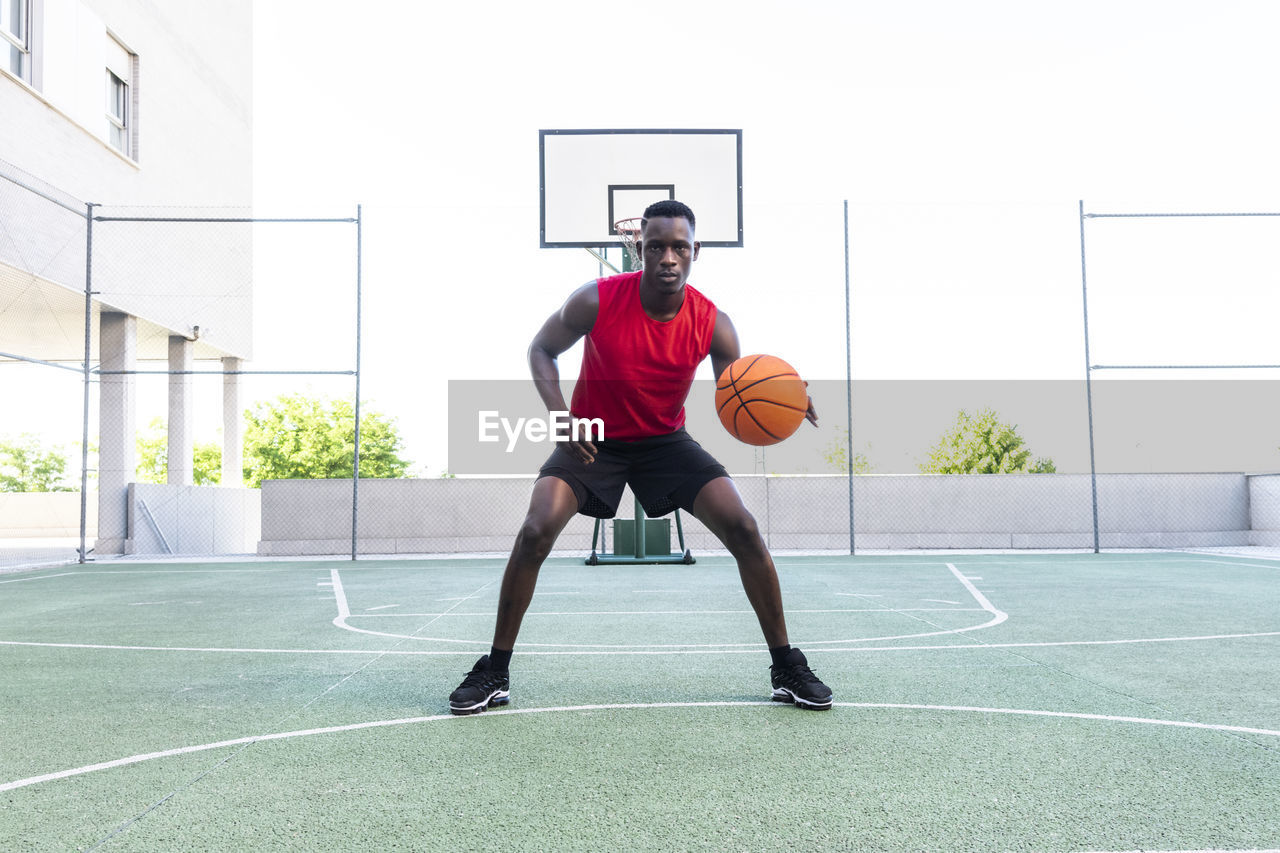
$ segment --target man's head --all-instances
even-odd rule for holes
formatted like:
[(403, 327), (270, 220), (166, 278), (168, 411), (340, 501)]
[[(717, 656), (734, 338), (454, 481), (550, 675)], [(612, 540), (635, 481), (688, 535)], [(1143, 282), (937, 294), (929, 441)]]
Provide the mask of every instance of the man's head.
[(696, 227), (696, 220), (693, 211), (685, 204), (676, 200), (662, 200), (649, 205), (644, 211), (642, 219), (642, 231), (645, 221), (656, 217), (683, 218), (688, 220), (691, 233)]
[(698, 256), (700, 245), (694, 238), (696, 221), (693, 211), (686, 205), (676, 200), (663, 200), (650, 205), (644, 212), (641, 224), (641, 232), (637, 247), (643, 261), (643, 282), (663, 292), (677, 293), (686, 283), (693, 262)]

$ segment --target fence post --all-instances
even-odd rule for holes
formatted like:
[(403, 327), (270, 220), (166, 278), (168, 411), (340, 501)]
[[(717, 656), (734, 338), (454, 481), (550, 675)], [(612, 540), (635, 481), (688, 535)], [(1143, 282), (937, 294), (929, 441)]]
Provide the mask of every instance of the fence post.
[(848, 202), (847, 198), (843, 203), (844, 235), (844, 263), (846, 326), (846, 398), (848, 423), (847, 438), (849, 537), (849, 552), (851, 556), (855, 554), (855, 524), (853, 466), (854, 462), (853, 439), (852, 382), (851, 330), (850, 265), (850, 248)]
[(80, 538), (78, 562), (83, 565), (87, 560), (87, 494), (90, 390), (92, 377), (91, 364), (92, 280), (92, 260), (93, 210), (96, 203), (87, 203), (86, 208), (85, 308), (84, 323), (84, 340), (82, 428), (80, 510)]
[(356, 561), (358, 552), (358, 539), (359, 481), (361, 418), (360, 394), (361, 390), (362, 270), (362, 206), (357, 205), (355, 222), (356, 226), (356, 317), (355, 332), (356, 342), (355, 365), (354, 443), (353, 464), (352, 524), (351, 541), (351, 560)]
[(1080, 236), (1084, 347), (1086, 367), (1086, 388), (1090, 459), (1093, 541), (1093, 553), (1100, 553), (1100, 544), (1097, 491), (1097, 479), (1095, 455), (1094, 428), (1092, 404), (1090, 347), (1089, 340), (1086, 263), (1085, 258), (1085, 216), (1083, 208), (1083, 200), (1079, 200), (1079, 220)]

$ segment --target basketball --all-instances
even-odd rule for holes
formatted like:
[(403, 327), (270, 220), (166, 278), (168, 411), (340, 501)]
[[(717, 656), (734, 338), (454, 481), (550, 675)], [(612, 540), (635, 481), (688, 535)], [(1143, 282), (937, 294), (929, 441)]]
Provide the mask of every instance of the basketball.
[(715, 403), (718, 415), (725, 428), (739, 440), (751, 445), (764, 446), (778, 443), (793, 434), (805, 418), (808, 405), (808, 396), (805, 383), (788, 363), (774, 356), (755, 354), (739, 358), (727, 367), (717, 381)]

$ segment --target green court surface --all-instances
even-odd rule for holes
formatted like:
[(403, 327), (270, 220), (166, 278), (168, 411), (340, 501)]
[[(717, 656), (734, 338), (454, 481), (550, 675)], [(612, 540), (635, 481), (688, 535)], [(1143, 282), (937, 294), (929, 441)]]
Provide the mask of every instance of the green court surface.
[(580, 558), (546, 563), (512, 665), (512, 703), (469, 718), (449, 716), (446, 697), (489, 643), (503, 561), (490, 559), (168, 563), (109, 562), (0, 574), (0, 850), (931, 850), (1131, 851), (1254, 850), (1280, 847), (1280, 561), (1209, 554), (1125, 554), (779, 557), (791, 638), (835, 692), (836, 708), (818, 713), (769, 702), (768, 655), (730, 559), (703, 555), (695, 566), (584, 566)]

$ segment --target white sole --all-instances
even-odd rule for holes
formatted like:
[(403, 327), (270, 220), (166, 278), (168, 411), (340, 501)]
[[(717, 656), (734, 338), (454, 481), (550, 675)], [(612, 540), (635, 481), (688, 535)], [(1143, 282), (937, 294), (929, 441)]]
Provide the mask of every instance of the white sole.
[(794, 704), (798, 707), (814, 710), (829, 710), (832, 706), (832, 700), (828, 699), (825, 703), (817, 703), (797, 697), (794, 693), (785, 688), (774, 688), (771, 697), (771, 701), (784, 702)]

